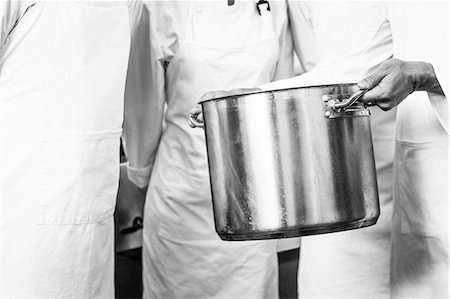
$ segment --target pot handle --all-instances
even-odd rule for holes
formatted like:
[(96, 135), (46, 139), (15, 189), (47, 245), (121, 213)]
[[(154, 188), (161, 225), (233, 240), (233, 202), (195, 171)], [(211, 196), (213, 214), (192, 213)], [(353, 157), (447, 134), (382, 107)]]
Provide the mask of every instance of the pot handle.
[(334, 110), (339, 109), (344, 109), (349, 107), (352, 105), (368, 91), (369, 90), (358, 90), (352, 94), (348, 99), (342, 102), (337, 102), (339, 103), (334, 102), (330, 103), (330, 107)]
[[(188, 119), (188, 123), (191, 128), (203, 128), (204, 126), (204, 124), (202, 112), (201, 110), (190, 111), (190, 115)], [(202, 117), (199, 119), (200, 115)]]

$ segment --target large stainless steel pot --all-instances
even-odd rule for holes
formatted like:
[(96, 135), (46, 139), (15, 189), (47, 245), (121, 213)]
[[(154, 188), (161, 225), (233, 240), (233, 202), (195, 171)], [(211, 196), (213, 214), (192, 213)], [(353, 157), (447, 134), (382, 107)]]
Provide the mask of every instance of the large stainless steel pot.
[[(326, 233), (359, 228), (375, 224), (379, 215), (379, 203), (370, 125), (370, 111), (356, 100), (363, 93), (353, 84), (305, 87), (265, 92), (256, 92), (213, 99), (201, 102), (204, 120), (216, 231), (223, 240), (250, 240), (292, 237)], [(190, 121), (198, 126), (204, 126), (198, 121), (197, 115), (191, 114)]]

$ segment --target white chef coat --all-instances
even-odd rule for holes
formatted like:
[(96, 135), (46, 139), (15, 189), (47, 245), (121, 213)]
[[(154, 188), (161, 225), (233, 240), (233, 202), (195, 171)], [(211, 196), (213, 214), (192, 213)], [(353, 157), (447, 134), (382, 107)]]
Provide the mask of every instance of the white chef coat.
[[(392, 190), (395, 120), (395, 110), (384, 112), (374, 106), (371, 110), (371, 125), (381, 209), (381, 214), (376, 226), (356, 230), (302, 238), (299, 271), (299, 298), (383, 298), (389, 296), (389, 270), (392, 206)], [(392, 56), (392, 40), (389, 29), (389, 24), (385, 18), (386, 11), (383, 4), (375, 2), (306, 2), (288, 1), (294, 45), (302, 66), (308, 72), (300, 76), (264, 85), (263, 89), (273, 89), (285, 87), (357, 82), (374, 70), (377, 65)]]
[(113, 218), (119, 171), (119, 140), (122, 126), (123, 102), (129, 47), (129, 19), (126, 4), (117, 2), (75, 1), (30, 2), (0, 1), (1, 46), (0, 58), (0, 297), (10, 298), (113, 298), (114, 231)]
[[(136, 7), (132, 52), (125, 108), (125, 146), (129, 161), (129, 178), (142, 187), (149, 183), (144, 214), (143, 253), (144, 298), (278, 298), (276, 241), (229, 242), (220, 240), (214, 229), (214, 225), (205, 141), (203, 130), (189, 128), (187, 121), (188, 113), (196, 104), (201, 95), (210, 90), (225, 90), (244, 87), (252, 87), (276, 79), (292, 76), (292, 47), (289, 35), (286, 6), (284, 2), (271, 3), (271, 11), (266, 11), (264, 4), (261, 15), (257, 13), (255, 2), (238, 1), (232, 6), (227, 6), (226, 1), (180, 2), (175, 1), (159, 2), (148, 1), (144, 6)], [(132, 58), (143, 54), (144, 58)]]

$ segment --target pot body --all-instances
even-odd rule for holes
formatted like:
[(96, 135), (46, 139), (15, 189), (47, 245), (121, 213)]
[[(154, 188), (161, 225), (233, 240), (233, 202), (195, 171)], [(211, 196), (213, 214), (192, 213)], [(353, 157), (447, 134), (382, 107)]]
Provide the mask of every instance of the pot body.
[(333, 101), (339, 103), (349, 97), (356, 89), (354, 84), (333, 85), (299, 88), (240, 95), (206, 101), (202, 103), (216, 231), (223, 240), (252, 240), (302, 236), (346, 230), (372, 225), (377, 221), (379, 214), (379, 204), (368, 108), (357, 104), (345, 109), (331, 109), (329, 104)]

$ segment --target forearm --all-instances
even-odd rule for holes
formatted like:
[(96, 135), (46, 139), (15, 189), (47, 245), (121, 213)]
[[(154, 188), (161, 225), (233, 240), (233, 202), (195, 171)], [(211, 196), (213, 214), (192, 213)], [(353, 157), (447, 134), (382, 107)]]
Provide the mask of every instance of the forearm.
[[(125, 113), (124, 130), (122, 138), (125, 152), (128, 159), (128, 172), (130, 180), (138, 186), (143, 187), (148, 183), (153, 166), (162, 131), (162, 119), (163, 117), (162, 108), (153, 106), (153, 110), (144, 108), (144, 106), (132, 105), (126, 105)], [(139, 117), (136, 113), (140, 113)], [(140, 109), (142, 111), (135, 111)]]

